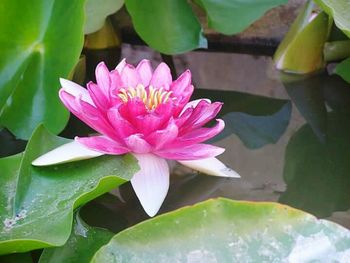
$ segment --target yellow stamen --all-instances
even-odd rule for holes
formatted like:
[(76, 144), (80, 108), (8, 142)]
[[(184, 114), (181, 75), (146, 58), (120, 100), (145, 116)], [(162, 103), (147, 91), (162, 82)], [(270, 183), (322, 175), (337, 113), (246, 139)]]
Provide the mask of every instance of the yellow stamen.
[(158, 89), (154, 88), (153, 86), (149, 86), (147, 91), (146, 89), (143, 85), (139, 84), (136, 88), (130, 86), (127, 90), (123, 88), (119, 90), (119, 94), (118, 95), (121, 100), (125, 103), (130, 100), (134, 98), (138, 98), (142, 100), (145, 105), (148, 109), (149, 110), (154, 110), (159, 104), (166, 103), (169, 99), (172, 93), (171, 91), (167, 91), (162, 87)]

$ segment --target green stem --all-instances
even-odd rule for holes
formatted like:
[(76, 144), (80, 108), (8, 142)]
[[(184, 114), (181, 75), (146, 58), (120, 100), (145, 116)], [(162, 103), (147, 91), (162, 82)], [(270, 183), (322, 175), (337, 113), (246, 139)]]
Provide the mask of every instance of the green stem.
[(325, 43), (324, 49), (323, 54), (324, 52), (324, 58), (326, 62), (335, 61), (339, 61), (344, 59), (348, 57), (350, 57), (350, 40), (343, 40), (341, 41), (337, 41), (329, 42)]

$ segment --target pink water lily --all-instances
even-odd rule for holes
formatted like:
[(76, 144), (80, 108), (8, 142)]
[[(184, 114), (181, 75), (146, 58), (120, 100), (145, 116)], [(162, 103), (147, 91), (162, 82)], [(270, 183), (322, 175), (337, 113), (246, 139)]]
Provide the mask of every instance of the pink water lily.
[(224, 121), (218, 118), (214, 127), (203, 127), (216, 116), (222, 107), (222, 103), (218, 102), (211, 103), (208, 99), (189, 101), (194, 89), (191, 83), (191, 74), (188, 69), (174, 81), (166, 64), (162, 63), (153, 71), (149, 61), (143, 59), (136, 67), (126, 63), (124, 58), (113, 71), (109, 71), (103, 62), (96, 67), (96, 76), (97, 84), (89, 82), (86, 89), (68, 80), (60, 79), (62, 87), (59, 92), (59, 96), (66, 107), (76, 116), (100, 134), (95, 136), (87, 137), (76, 137), (74, 142), (62, 146), (44, 155), (32, 162), (35, 166), (48, 165), (96, 157), (104, 154), (119, 155), (129, 153), (135, 156), (141, 169), (132, 177), (131, 183), (136, 194), (147, 214), (153, 216), (157, 213), (167, 193), (169, 186), (169, 168), (166, 159), (176, 160), (184, 165), (211, 175), (233, 177), (240, 176), (214, 157), (222, 153), (225, 149), (211, 145), (202, 143), (223, 131)]

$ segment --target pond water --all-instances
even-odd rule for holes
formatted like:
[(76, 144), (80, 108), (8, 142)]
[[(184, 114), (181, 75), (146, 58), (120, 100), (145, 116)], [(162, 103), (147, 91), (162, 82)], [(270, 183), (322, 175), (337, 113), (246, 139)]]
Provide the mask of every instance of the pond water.
[[(163, 213), (215, 197), (225, 197), (236, 200), (271, 201), (289, 205), (311, 213), (321, 218), (325, 218), (337, 222), (350, 229), (350, 97), (349, 86), (338, 77), (329, 75), (325, 72), (305, 77), (300, 77), (278, 73), (273, 68), (271, 58), (229, 54), (216, 54), (201, 52), (193, 52), (182, 56), (175, 57), (176, 70), (180, 73), (188, 66), (192, 71), (196, 90), (193, 98), (208, 98), (214, 101), (221, 101), (225, 103), (220, 115), (226, 122), (225, 131), (210, 142), (226, 148), (226, 152), (218, 158), (242, 175), (240, 179), (217, 178), (197, 173), (178, 164), (172, 163), (171, 183), (168, 195), (159, 213)], [(112, 193), (105, 195), (89, 203), (81, 212), (83, 217), (89, 224), (107, 227), (112, 230), (118, 231), (148, 218), (139, 203), (129, 183)], [(160, 56), (143, 49), (137, 51), (128, 49), (123, 56), (130, 58), (128, 62), (135, 63), (144, 57), (159, 60)], [(9, 134), (3, 131), (0, 137), (9, 144), (1, 150), (0, 155), (19, 152), (24, 147), (24, 142), (16, 141), (8, 142)], [(73, 120), (68, 129), (63, 134), (67, 136), (76, 135), (77, 128), (80, 135), (86, 133), (85, 127)], [(219, 61), (211, 61), (214, 57)]]

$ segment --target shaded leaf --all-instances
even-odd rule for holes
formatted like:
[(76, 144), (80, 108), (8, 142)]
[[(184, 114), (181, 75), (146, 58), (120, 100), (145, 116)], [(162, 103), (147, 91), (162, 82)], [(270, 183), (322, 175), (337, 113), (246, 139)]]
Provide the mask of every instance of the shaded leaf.
[(209, 27), (213, 28), (219, 32), (230, 35), (238, 33), (242, 31), (246, 28), (256, 20), (260, 18), (264, 13), (270, 9), (279, 5), (287, 3), (287, 0), (247, 0), (243, 1), (239, 0), (195, 0), (206, 12), (208, 17), (208, 21)]
[(138, 0), (126, 0), (125, 3), (128, 11), (132, 18), (133, 24), (136, 31), (147, 44), (154, 49), (166, 54), (179, 54), (197, 48), (207, 48), (207, 40), (203, 37), (201, 27), (190, 6), (186, 0), (165, 0), (161, 2), (157, 0), (140, 1)]
[(331, 16), (332, 16), (338, 28), (340, 28), (349, 38), (350, 36), (350, 2), (347, 0), (313, 0), (326, 12)]
[(171, 262), (175, 260), (181, 262), (282, 262), (286, 261), (293, 262), (324, 260), (330, 262), (334, 261), (349, 253), (350, 241), (350, 234), (348, 230), (333, 223), (323, 220), (318, 220), (314, 217), (301, 211), (285, 206), (274, 203), (239, 202), (221, 198), (216, 200), (211, 200), (189, 207), (183, 208), (141, 223), (117, 234), (107, 245), (102, 247), (95, 255), (92, 262)]
[(0, 220), (1, 224), (0, 235), (0, 254), (23, 252), (39, 248), (64, 245), (70, 234), (73, 214), (73, 209), (83, 204), (129, 180), (137, 170), (136, 160), (131, 155), (119, 156), (104, 156), (88, 160), (45, 167), (32, 167), (31, 162), (37, 157), (60, 145), (65, 143), (69, 140), (51, 135), (41, 125), (35, 132), (30, 140), (24, 153), (0, 159), (0, 169), (2, 173), (0, 179)]
[(124, 2), (124, 0), (102, 0), (104, 1), (96, 0), (86, 0), (85, 9), (86, 18), (84, 28), (84, 34), (90, 34), (97, 31), (98, 30), (102, 27), (107, 16), (116, 12), (123, 6)]
[(348, 58), (346, 59), (337, 65), (335, 69), (335, 73), (342, 77), (343, 79), (349, 83), (350, 83), (350, 58)]
[(287, 185), (287, 189), (281, 196), (280, 201), (293, 206), (313, 213), (319, 216), (323, 217), (331, 215), (335, 211), (346, 210), (350, 208), (349, 187), (350, 189), (350, 165), (349, 161), (350, 155), (350, 115), (346, 114), (328, 113), (327, 139), (324, 143), (320, 142), (313, 132), (309, 125), (305, 125), (290, 139), (285, 153), (284, 178)]
[(75, 215), (75, 218), (71, 234), (65, 245), (61, 247), (55, 248), (48, 248), (44, 250), (40, 258), (39, 263), (70, 263), (89, 262), (97, 250), (102, 246), (108, 243), (114, 234), (104, 229), (100, 228), (91, 227), (84, 222), (82, 220), (79, 215)]
[(58, 97), (59, 77), (67, 77), (69, 73), (77, 62), (83, 45), (83, 36), (82, 32), (84, 16), (83, 7), (84, 1), (56, 0), (15, 1), (9, 0), (3, 0), (0, 6), (0, 116), (0, 123), (6, 127), (18, 137), (27, 139), (39, 123), (43, 123), (52, 132), (56, 134), (62, 130), (68, 121), (68, 112), (61, 103)]

